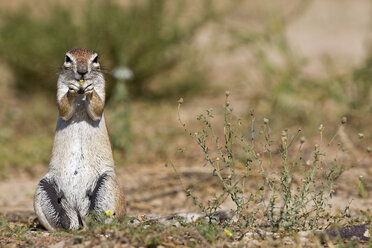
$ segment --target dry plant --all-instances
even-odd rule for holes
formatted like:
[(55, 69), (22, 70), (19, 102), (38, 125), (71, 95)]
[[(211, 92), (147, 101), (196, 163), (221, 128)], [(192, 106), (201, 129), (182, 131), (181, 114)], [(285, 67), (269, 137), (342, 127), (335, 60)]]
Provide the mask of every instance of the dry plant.
[[(324, 228), (335, 223), (340, 223), (346, 215), (350, 203), (345, 202), (345, 209), (338, 214), (332, 214), (330, 201), (334, 192), (334, 186), (340, 176), (348, 167), (348, 152), (354, 152), (347, 149), (349, 144), (335, 143), (336, 136), (340, 136), (340, 130), (344, 130), (347, 121), (345, 117), (341, 119), (340, 128), (335, 130), (335, 136), (331, 138), (329, 142), (324, 142), (324, 125), (320, 125), (318, 129), (319, 138), (317, 143), (312, 145), (304, 144), (308, 142), (301, 134), (301, 128), (293, 132), (287, 129), (283, 130), (277, 140), (271, 132), (269, 119), (264, 118), (263, 123), (258, 123), (252, 110), (248, 126), (234, 114), (229, 102), (230, 93), (226, 92), (224, 111), (223, 136), (218, 136), (212, 123), (214, 117), (213, 110), (209, 109), (204, 113), (199, 115), (196, 119), (200, 122), (201, 130), (194, 132), (190, 131), (186, 124), (181, 120), (180, 111), (183, 99), (179, 99), (178, 112), (179, 121), (185, 131), (197, 144), (201, 149), (204, 157), (205, 165), (209, 166), (211, 175), (217, 178), (223, 189), (205, 203), (189, 188), (185, 187), (180, 175), (180, 179), (186, 193), (207, 217), (212, 221), (216, 218), (218, 212), (225, 201), (230, 198), (236, 207), (231, 210), (231, 217), (224, 225), (232, 224), (235, 229), (254, 227), (270, 227), (271, 231), (277, 232), (281, 231), (294, 232)], [(332, 149), (336, 150), (335, 157), (330, 157), (326, 152)], [(248, 183), (254, 177), (256, 187), (252, 188)], [(175, 171), (177, 173), (176, 167), (172, 164)], [(314, 148), (309, 151), (309, 147)]]

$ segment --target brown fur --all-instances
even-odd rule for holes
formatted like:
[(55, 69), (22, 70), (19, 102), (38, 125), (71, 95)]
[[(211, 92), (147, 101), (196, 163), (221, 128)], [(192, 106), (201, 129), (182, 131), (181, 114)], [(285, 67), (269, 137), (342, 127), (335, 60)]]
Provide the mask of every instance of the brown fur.
[(69, 51), (67, 52), (69, 53), (75, 57), (78, 62), (84, 62), (94, 54), (95, 54), (95, 52), (91, 50), (82, 48), (76, 48)]
[(88, 96), (89, 101), (89, 105), (88, 107), (91, 114), (92, 119), (97, 120), (99, 120), (100, 119), (104, 109), (104, 103), (99, 96), (95, 90), (93, 90), (93, 92), (91, 96)]
[(124, 195), (124, 191), (122, 189), (118, 188), (118, 189), (116, 192), (116, 198), (115, 196), (116, 202), (116, 210), (115, 215), (119, 220), (123, 220), (123, 219), (126, 215), (126, 203)]
[(71, 95), (73, 94), (68, 93), (59, 101), (57, 101), (58, 108), (61, 118), (65, 120), (68, 119), (71, 111), (72, 103), (74, 100), (74, 96)]

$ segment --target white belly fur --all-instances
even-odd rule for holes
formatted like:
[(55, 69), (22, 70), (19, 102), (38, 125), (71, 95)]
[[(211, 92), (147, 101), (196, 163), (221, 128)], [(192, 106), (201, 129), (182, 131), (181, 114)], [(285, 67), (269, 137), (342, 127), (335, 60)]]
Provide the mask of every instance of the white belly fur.
[(94, 122), (90, 120), (85, 111), (83, 110), (67, 122), (59, 117), (49, 169), (55, 177), (56, 185), (62, 190), (67, 201), (74, 207), (89, 204), (87, 196), (88, 190), (93, 190), (94, 185), (99, 176), (105, 173), (114, 175), (114, 163), (111, 148), (103, 114), (101, 120)]

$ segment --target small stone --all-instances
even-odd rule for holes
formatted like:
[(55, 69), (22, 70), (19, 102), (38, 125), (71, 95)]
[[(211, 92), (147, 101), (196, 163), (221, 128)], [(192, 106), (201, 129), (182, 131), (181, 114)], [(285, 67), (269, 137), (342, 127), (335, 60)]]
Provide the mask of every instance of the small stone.
[(351, 216), (349, 209), (346, 209), (345, 214), (346, 217), (350, 218)]
[(50, 248), (61, 248), (65, 247), (65, 241), (61, 241), (57, 243), (50, 246)]
[(84, 243), (83, 241), (83, 245), (86, 247), (89, 247), (91, 245), (92, 241), (86, 241)]
[(304, 238), (308, 238), (310, 233), (309, 231), (302, 231), (298, 232), (298, 234), (299, 236)]
[(294, 245), (294, 241), (292, 240), (293, 239), (287, 236), (288, 237), (284, 237), (282, 240), (285, 245), (292, 245), (290, 246)]
[(249, 239), (255, 238), (254, 237), (254, 233), (252, 232), (248, 232), (244, 234), (245, 237)]

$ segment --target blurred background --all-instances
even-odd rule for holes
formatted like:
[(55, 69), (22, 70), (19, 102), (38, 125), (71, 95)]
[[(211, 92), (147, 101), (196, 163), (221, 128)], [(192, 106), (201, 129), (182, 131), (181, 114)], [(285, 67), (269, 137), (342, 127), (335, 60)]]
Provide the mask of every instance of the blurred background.
[[(191, 142), (177, 121), (177, 99), (184, 98), (182, 119), (193, 127), (197, 114), (210, 107), (221, 113), (226, 89), (231, 92), (231, 105), (239, 118), (247, 118), (254, 108), (258, 120), (269, 119), (274, 133), (278, 130), (301, 127), (309, 140), (316, 135), (319, 124), (324, 124), (326, 135), (331, 137), (343, 116), (348, 118), (348, 129), (355, 133), (363, 133), (364, 141), (355, 148), (362, 150), (371, 144), (372, 97), (371, 2), (367, 0), (265, 0), (235, 1), (190, 0), (184, 1), (162, 0), (143, 0), (139, 1), (119, 0), (101, 1), (97, 0), (55, 1), (0, 0), (0, 174), (2, 178), (11, 178), (18, 172), (31, 180), (32, 188), (48, 167), (58, 113), (55, 101), (57, 77), (66, 51), (80, 46), (99, 52), (107, 83), (106, 115), (118, 169), (123, 176), (128, 190), (135, 189), (137, 184), (127, 177), (140, 170), (137, 178), (163, 178), (156, 173), (166, 170), (162, 165), (171, 160), (177, 160), (182, 168), (195, 163), (198, 155), (192, 149), (180, 158), (176, 156), (177, 149)], [(14, 189), (15, 185), (7, 182), (0, 186)], [(372, 173), (364, 168), (362, 173)], [(32, 189), (27, 197), (32, 198)], [(30, 200), (25, 203), (29, 208)]]

